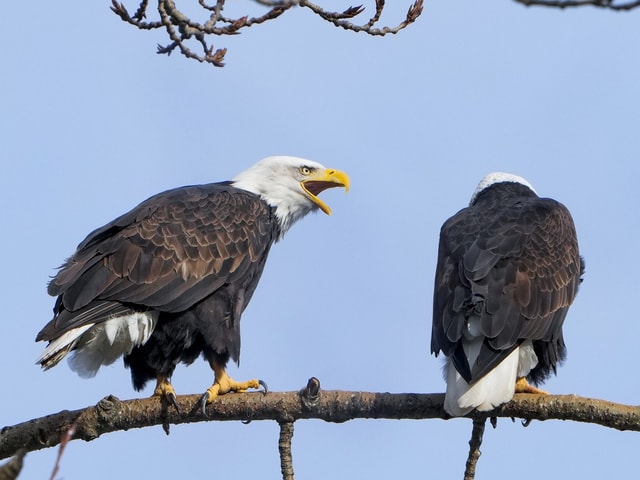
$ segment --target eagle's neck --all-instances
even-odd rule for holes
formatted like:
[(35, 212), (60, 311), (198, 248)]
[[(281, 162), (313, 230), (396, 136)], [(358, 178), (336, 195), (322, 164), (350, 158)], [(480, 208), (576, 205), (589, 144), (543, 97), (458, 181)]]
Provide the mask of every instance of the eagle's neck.
[(532, 189), (525, 185), (519, 183), (509, 182), (503, 182), (490, 185), (479, 192), (473, 197), (471, 206), (478, 206), (482, 204), (501, 205), (509, 204), (513, 201), (520, 200), (527, 197), (536, 198), (537, 194)]
[(275, 208), (275, 213), (280, 229), (280, 233), (277, 240), (281, 239), (293, 224), (313, 210), (318, 208), (309, 204), (292, 206), (292, 205), (285, 202), (278, 205), (271, 202), (267, 199), (263, 197), (263, 198), (267, 203)]
[(244, 179), (241, 175), (232, 182), (233, 186), (250, 192), (257, 195), (273, 209), (279, 227), (279, 231), (276, 241), (282, 239), (291, 226), (296, 222), (312, 211), (319, 208), (305, 196), (301, 189), (297, 190), (284, 185), (269, 183), (261, 179), (257, 181), (253, 178)]

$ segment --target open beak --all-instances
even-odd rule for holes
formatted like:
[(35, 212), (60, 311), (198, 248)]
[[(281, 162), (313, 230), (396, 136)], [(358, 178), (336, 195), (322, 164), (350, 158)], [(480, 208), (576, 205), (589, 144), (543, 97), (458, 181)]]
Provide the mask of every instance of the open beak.
[(328, 169), (324, 170), (319, 170), (311, 174), (307, 177), (301, 183), (302, 188), (312, 201), (317, 204), (322, 211), (328, 215), (332, 213), (328, 205), (321, 200), (318, 196), (321, 192), (327, 189), (337, 187), (344, 187), (347, 192), (350, 186), (350, 181), (348, 175), (341, 171), (333, 169)]

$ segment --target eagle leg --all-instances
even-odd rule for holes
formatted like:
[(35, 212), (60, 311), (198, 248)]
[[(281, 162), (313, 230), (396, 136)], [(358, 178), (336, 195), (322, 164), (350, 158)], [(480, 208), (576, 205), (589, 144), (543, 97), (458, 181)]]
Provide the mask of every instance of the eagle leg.
[(528, 383), (525, 377), (518, 377), (516, 380), (515, 393), (523, 393), (534, 394), (549, 395), (549, 393), (543, 390), (537, 388), (533, 386)]
[(171, 384), (168, 375), (158, 374), (156, 387), (153, 394), (154, 397), (160, 397), (164, 399), (170, 403), (176, 410), (179, 415), (181, 412), (179, 405), (177, 401), (175, 390)]
[(265, 395), (268, 391), (267, 385), (263, 380), (253, 379), (243, 382), (238, 382), (232, 379), (226, 372), (225, 367), (221, 365), (215, 360), (210, 360), (210, 365), (214, 372), (214, 382), (212, 386), (207, 389), (200, 399), (200, 404), (202, 408), (203, 415), (206, 416), (206, 406), (214, 401), (219, 396), (231, 392), (243, 393), (250, 389), (258, 389), (262, 386)]

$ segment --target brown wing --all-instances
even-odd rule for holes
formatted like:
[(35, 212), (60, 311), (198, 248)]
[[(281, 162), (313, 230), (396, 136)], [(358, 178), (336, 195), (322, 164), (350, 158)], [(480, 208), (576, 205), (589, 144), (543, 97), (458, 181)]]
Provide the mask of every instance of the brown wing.
[(277, 228), (270, 207), (255, 195), (221, 183), (175, 189), (154, 196), (127, 213), (89, 235), (49, 284), (48, 292), (58, 298), (54, 311), (56, 317), (39, 333), (38, 340), (48, 340), (80, 325), (104, 320), (115, 313), (133, 308), (153, 309), (165, 312), (178, 312), (188, 309), (223, 285), (237, 280), (264, 258), (274, 240)]
[[(462, 210), (444, 224), (441, 233), (434, 293), (434, 306), (431, 350), (436, 354), (440, 351), (451, 357), (461, 375), (470, 383), (480, 378), (499, 363), (524, 340), (548, 342), (542, 346), (553, 351), (536, 351), (551, 363), (547, 368), (554, 368), (564, 346), (561, 328), (569, 306), (577, 293), (582, 267), (573, 222), (569, 212), (562, 204), (550, 199), (542, 199), (531, 196), (509, 207), (479, 205)], [(484, 340), (480, 354), (474, 365), (469, 365), (462, 346), (469, 321), (475, 324)]]

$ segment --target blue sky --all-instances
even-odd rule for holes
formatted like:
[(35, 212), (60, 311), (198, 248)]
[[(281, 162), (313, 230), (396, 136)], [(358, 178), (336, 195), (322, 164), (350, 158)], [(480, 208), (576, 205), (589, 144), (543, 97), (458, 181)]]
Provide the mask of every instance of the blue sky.
[[(397, 36), (374, 38), (337, 29), (304, 10), (289, 12), (277, 20), (214, 42), (229, 49), (224, 70), (174, 56), (155, 55), (156, 43), (167, 43), (162, 32), (139, 32), (110, 13), (108, 1), (61, 3), (9, 2), (0, 20), (4, 50), (0, 113), (0, 199), (3, 204), (0, 361), (4, 385), (0, 426), (96, 403), (109, 393), (124, 399), (152, 393), (132, 391), (129, 373), (119, 361), (90, 380), (79, 379), (65, 364), (44, 373), (33, 363), (44, 346), (33, 339), (50, 317), (53, 300), (46, 295), (46, 282), (85, 235), (155, 193), (174, 186), (228, 179), (262, 157), (281, 153), (306, 157), (350, 173), (353, 190), (322, 193), (334, 215), (315, 214), (296, 225), (272, 251), (260, 285), (244, 316), (241, 367), (229, 369), (236, 378), (262, 377), (274, 391), (298, 390), (314, 375), (326, 389), (403, 392), (442, 392), (441, 361), (429, 355), (431, 299), (439, 229), (443, 221), (466, 204), (483, 174), (498, 170), (523, 175), (542, 195), (558, 199), (572, 210), (587, 267), (585, 281), (564, 326), (569, 358), (545, 389), (637, 405), (640, 388), (634, 365), (640, 327), (636, 315), (635, 250), (639, 234), (640, 114), (639, 12), (613, 13), (586, 8), (566, 11), (523, 7), (512, 2), (429, 1), (420, 20)], [(167, 438), (160, 427), (109, 434), (91, 443), (74, 442), (66, 449), (58, 479), (215, 477), (279, 479), (280, 475), (275, 422), (175, 425)], [(355, 421), (337, 425), (316, 421), (297, 422), (293, 448), (297, 478), (461, 478), (472, 422), (462, 419), (450, 421)], [(567, 422), (534, 422), (527, 428), (502, 418), (496, 430), (487, 428), (477, 478), (506, 478), (517, 470), (519, 479), (556, 478), (626, 478), (636, 472), (640, 435)], [(173, 382), (178, 393), (200, 393), (213, 379), (204, 361), (176, 371)], [(28, 454), (22, 479), (48, 478), (55, 462), (56, 448)], [(401, 21), (410, 2), (387, 2), (387, 23)]]

